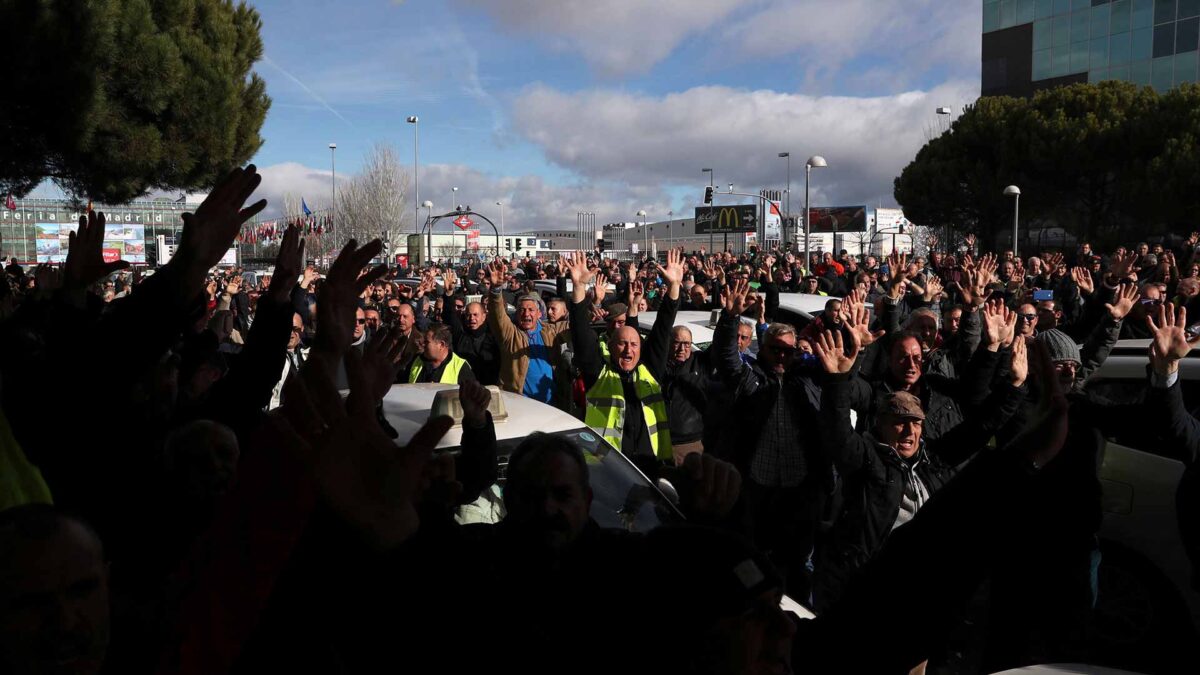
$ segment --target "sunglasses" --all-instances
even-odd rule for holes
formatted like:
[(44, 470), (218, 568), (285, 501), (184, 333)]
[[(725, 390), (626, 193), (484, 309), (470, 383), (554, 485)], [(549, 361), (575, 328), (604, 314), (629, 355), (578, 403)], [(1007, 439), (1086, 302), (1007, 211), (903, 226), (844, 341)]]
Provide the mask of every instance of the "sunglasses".
[(797, 347), (782, 345), (768, 345), (767, 348), (777, 355), (784, 356), (794, 355), (798, 351)]
[(398, 312), (400, 308), (399, 305), (390, 305), (387, 307), (388, 311), (395, 313), (399, 313)]
[(359, 325), (363, 325), (367, 323), (367, 319), (356, 319), (356, 323)]
[(1021, 319), (1027, 322), (1031, 323), (1037, 320), (1037, 313), (1030, 313), (1028, 314), (1023, 314), (1019, 315)]
[(1156, 299), (1144, 298), (1140, 300), (1140, 304), (1147, 306), (1156, 307), (1162, 304), (1162, 299)]

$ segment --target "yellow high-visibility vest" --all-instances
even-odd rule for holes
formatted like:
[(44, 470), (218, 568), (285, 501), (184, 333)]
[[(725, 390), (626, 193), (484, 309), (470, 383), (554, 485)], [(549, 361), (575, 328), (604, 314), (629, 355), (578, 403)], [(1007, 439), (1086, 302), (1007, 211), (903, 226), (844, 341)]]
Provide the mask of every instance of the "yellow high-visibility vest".
[[(462, 358), (451, 352), (448, 365), (444, 369), (439, 382), (443, 384), (458, 384), (459, 375), (463, 367), (467, 362)], [(410, 368), (408, 382), (411, 383), (416, 383), (423, 369), (423, 359), (418, 357)]]
[[(609, 367), (605, 366), (596, 382), (586, 393), (585, 424), (603, 436), (618, 450), (622, 450), (622, 434), (626, 402), (620, 376)], [(650, 436), (652, 449), (656, 457), (662, 460), (670, 460), (673, 456), (666, 405), (660, 385), (644, 365), (639, 365), (634, 374), (634, 386), (642, 406), (645, 423)]]

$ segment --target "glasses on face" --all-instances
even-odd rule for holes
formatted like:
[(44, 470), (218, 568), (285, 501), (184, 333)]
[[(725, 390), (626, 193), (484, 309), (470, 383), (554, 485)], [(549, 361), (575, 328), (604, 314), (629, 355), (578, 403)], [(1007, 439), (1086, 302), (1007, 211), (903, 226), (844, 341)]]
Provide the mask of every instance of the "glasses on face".
[(1023, 314), (1019, 315), (1021, 319), (1029, 323), (1034, 323), (1037, 319), (1037, 313), (1029, 313), (1027, 314)]
[(356, 323), (359, 325), (363, 325), (367, 323), (366, 319), (358, 318), (360, 319), (356, 319)]
[(1160, 299), (1143, 298), (1139, 301), (1143, 305), (1151, 307), (1156, 307), (1162, 304), (1162, 300)]
[(293, 333), (297, 334), (301, 334), (303, 331), (303, 327), (296, 326), (292, 326), (291, 331)]
[(393, 313), (398, 313), (399, 309), (399, 305), (388, 305), (387, 310)]
[(688, 349), (692, 348), (693, 344), (692, 342), (682, 341), (672, 341), (670, 346), (674, 349), (677, 348)]
[(797, 347), (785, 345), (777, 345), (773, 344), (766, 347), (775, 354), (782, 357), (785, 356), (793, 356), (798, 351)]

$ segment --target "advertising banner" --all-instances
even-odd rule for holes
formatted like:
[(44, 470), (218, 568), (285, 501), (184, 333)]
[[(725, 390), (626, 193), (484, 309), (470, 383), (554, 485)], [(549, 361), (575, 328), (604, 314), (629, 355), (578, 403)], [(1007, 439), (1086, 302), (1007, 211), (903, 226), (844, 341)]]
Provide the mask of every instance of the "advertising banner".
[(757, 232), (757, 207), (753, 205), (732, 205), (715, 207), (695, 207), (695, 234), (715, 234)]
[(809, 216), (812, 232), (867, 232), (866, 206), (840, 206), (838, 207), (811, 207)]
[(766, 200), (767, 212), (764, 219), (764, 231), (765, 239), (770, 240), (778, 240), (782, 239), (782, 225), (781, 206), (780, 202), (776, 201)]

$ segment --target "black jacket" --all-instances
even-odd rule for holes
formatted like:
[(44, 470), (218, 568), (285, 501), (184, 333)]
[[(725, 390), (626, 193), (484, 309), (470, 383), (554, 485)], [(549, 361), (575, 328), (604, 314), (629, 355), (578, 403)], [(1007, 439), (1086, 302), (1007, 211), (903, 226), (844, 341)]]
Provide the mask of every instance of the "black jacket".
[(820, 405), (820, 387), (812, 375), (797, 368), (784, 374), (782, 378), (767, 372), (756, 362), (750, 366), (742, 362), (737, 346), (737, 329), (740, 319), (723, 312), (715, 330), (712, 349), (717, 350), (716, 367), (722, 383), (733, 398), (732, 410), (714, 411), (713, 418), (724, 418), (728, 421), (720, 429), (715, 451), (716, 456), (733, 463), (748, 481), (751, 475), (750, 470), (763, 428), (772, 411), (778, 406), (784, 406), (786, 412), (794, 416), (794, 427), (797, 431), (794, 447), (802, 458), (807, 473), (801, 484), (814, 488), (814, 493), (832, 491), (833, 483), (813, 432), (817, 423), (816, 415)]
[(485, 385), (499, 385), (499, 350), (494, 337), (486, 323), (474, 330), (465, 327), (459, 314), (452, 309), (444, 314), (446, 324), (451, 330), (453, 342), (452, 348), (453, 352), (466, 360), (469, 364), (479, 382)]
[(710, 352), (693, 352), (686, 362), (680, 363), (668, 358), (660, 382), (667, 403), (672, 442), (676, 444), (689, 443), (702, 439), (713, 380), (713, 369), (710, 363)]
[(1007, 384), (997, 386), (979, 413), (947, 430), (939, 439), (922, 440), (915, 462), (907, 462), (871, 435), (855, 432), (849, 420), (853, 396), (852, 375), (830, 375), (824, 385), (819, 419), (823, 447), (842, 480), (843, 508), (832, 532), (832, 540), (819, 550), (813, 589), (819, 612), (839, 597), (846, 581), (882, 547), (896, 522), (905, 488), (914, 476), (932, 496), (954, 475), (957, 466), (984, 447), (992, 436), (1012, 414), (1019, 400), (1019, 390)]

